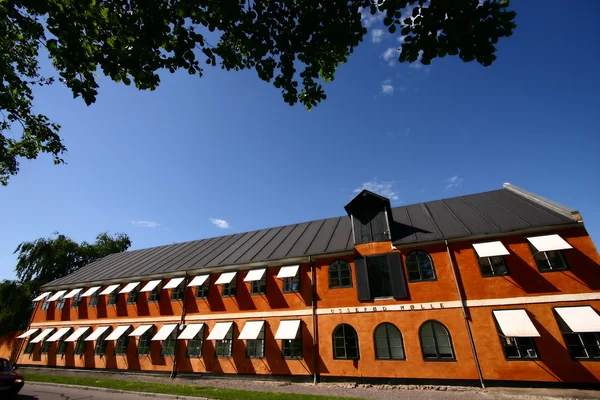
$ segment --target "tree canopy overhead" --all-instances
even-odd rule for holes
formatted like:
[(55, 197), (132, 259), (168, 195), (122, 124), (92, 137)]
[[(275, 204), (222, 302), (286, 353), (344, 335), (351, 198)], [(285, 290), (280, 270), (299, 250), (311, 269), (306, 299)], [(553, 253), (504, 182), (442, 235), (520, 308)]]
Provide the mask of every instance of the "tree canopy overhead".
[(310, 109), (326, 98), (322, 83), (333, 79), (336, 68), (345, 62), (367, 32), (360, 19), (363, 13), (384, 15), (383, 22), (389, 32), (406, 36), (399, 57), (399, 62), (413, 62), (419, 59), (425, 65), (438, 56), (457, 55), (466, 62), (475, 60), (486, 67), (495, 61), (496, 41), (513, 33), (515, 15), (506, 0), (448, 0), (176, 0), (4, 0), (0, 5), (0, 123), (0, 183), (6, 185), (10, 176), (18, 173), (18, 158), (34, 159), (41, 153), (50, 153), (57, 164), (62, 163), (62, 154), (66, 149), (59, 135), (60, 126), (48, 117), (34, 111), (32, 87), (53, 84), (53, 76), (41, 76), (38, 59), (42, 46), (46, 50), (62, 82), (89, 105), (95, 101), (99, 88), (96, 74), (100, 72), (117, 82), (152, 90), (160, 84), (159, 73), (163, 70), (174, 72), (181, 69), (200, 77), (206, 64), (228, 70), (254, 69), (259, 77), (281, 90), (284, 101), (291, 105), (299, 102)]

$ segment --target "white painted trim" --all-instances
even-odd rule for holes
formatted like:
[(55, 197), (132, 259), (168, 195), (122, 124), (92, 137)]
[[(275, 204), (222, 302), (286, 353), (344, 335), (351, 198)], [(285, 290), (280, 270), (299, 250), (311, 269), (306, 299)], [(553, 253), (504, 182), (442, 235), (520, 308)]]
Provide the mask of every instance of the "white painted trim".
[[(600, 292), (588, 293), (551, 295), (473, 300), (466, 300), (466, 307), (478, 307), (501, 306), (531, 304), (594, 301), (600, 300)], [(421, 303), (392, 304), (327, 308), (320, 308), (316, 310), (316, 315), (326, 315), (330, 314), (399, 311), (439, 310), (440, 309), (462, 307), (459, 300), (442, 301)], [(184, 323), (201, 321), (249, 319), (310, 316), (313, 311), (309, 308), (304, 309), (250, 312), (238, 312), (214, 314), (187, 314)], [(55, 321), (39, 322), (32, 323), (30, 328), (73, 326), (107, 325), (158, 323), (179, 322), (180, 316), (158, 316), (156, 317), (130, 318), (100, 319), (94, 320)]]

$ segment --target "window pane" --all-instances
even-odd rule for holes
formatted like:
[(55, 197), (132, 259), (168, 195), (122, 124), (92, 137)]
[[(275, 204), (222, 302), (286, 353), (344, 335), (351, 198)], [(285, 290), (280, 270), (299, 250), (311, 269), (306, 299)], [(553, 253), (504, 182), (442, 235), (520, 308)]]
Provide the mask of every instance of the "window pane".
[(555, 250), (554, 251), (550, 251), (546, 252), (546, 254), (551, 265), (553, 270), (562, 270), (567, 269), (567, 266), (562, 255), (561, 251)]
[(539, 252), (534, 255), (535, 260), (539, 270), (542, 271), (550, 271), (551, 269), (547, 259), (546, 258), (546, 253), (544, 252)]
[(392, 296), (391, 278), (390, 277), (389, 268), (386, 257), (372, 257), (367, 259), (367, 269), (369, 282), (370, 292), (373, 297), (383, 297)]
[(453, 356), (452, 348), (448, 346), (439, 346), (438, 348), (439, 354), (441, 358), (452, 358)]
[(496, 275), (505, 275), (508, 273), (504, 260), (505, 259), (501, 256), (490, 257), (491, 265), (492, 263), (493, 267)]
[(490, 276), (494, 275), (492, 269), (490, 265), (490, 261), (488, 257), (483, 257), (479, 258), (479, 265), (482, 276)]
[(403, 359), (404, 357), (403, 347), (391, 347), (391, 355), (393, 359)]

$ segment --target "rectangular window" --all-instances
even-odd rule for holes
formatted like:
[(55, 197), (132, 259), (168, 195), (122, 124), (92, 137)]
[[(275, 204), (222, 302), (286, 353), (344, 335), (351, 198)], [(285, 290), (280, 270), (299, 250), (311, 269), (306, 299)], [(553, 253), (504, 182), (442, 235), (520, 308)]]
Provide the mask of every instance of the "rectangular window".
[(66, 340), (62, 339), (58, 342), (57, 349), (56, 355), (62, 355), (66, 354), (67, 347), (69, 343), (64, 341)]
[(177, 336), (177, 330), (175, 329), (169, 336), (168, 338), (163, 341), (161, 351), (161, 355), (164, 356), (174, 356), (176, 350)]
[(259, 281), (252, 281), (251, 284), (251, 289), (250, 291), (251, 295), (257, 295), (266, 294), (266, 272)]
[(84, 336), (81, 336), (77, 341), (75, 348), (74, 354), (78, 355), (82, 355), (85, 354), (86, 346), (87, 348), (87, 343)]
[(24, 353), (25, 354), (32, 354), (35, 346), (35, 343), (31, 343), (31, 339), (33, 338), (30, 338), (25, 348)]
[(393, 294), (392, 289), (392, 285), (389, 267), (386, 256), (379, 256), (375, 257), (370, 257), (366, 258), (368, 275), (369, 285), (371, 296), (375, 298), (380, 297), (391, 297)]
[(596, 360), (600, 359), (600, 332), (596, 332), (574, 333), (571, 329), (558, 314), (555, 314), (560, 329), (569, 352), (574, 359), (591, 359)]
[(128, 293), (127, 300), (127, 304), (136, 304), (138, 298), (139, 292), (137, 288), (135, 288)]
[(98, 288), (91, 296), (88, 305), (90, 307), (97, 307), (99, 300), (99, 294), (100, 290)]
[(182, 301), (183, 299), (185, 287), (183, 281), (180, 285), (173, 289), (172, 288), (171, 297), (171, 301)]
[(160, 284), (154, 288), (150, 293), (148, 297), (148, 302), (159, 302), (160, 298), (161, 289), (161, 285)]
[(237, 279), (234, 278), (231, 283), (223, 284), (222, 287), (222, 297), (235, 297), (236, 293)]
[(538, 252), (531, 246), (532, 253), (534, 254), (534, 258), (539, 271), (544, 272), (565, 270), (569, 269), (564, 258), (561, 250), (555, 250)]
[(247, 340), (246, 346), (247, 352), (247, 357), (252, 358), (264, 358), (265, 354), (265, 325), (264, 322), (260, 332), (256, 339), (251, 340)]
[(492, 256), (490, 257), (480, 257), (478, 261), (481, 273), (483, 277), (500, 276), (508, 275), (508, 271), (503, 256)]
[(299, 338), (288, 340), (282, 340), (282, 355), (284, 359), (303, 359), (302, 352), (302, 341), (301, 337), (297, 337)]
[(127, 331), (120, 336), (117, 340), (115, 347), (115, 355), (122, 356), (126, 356), (128, 351), (129, 339), (130, 339), (129, 335), (130, 329), (127, 330)]
[(535, 344), (534, 339), (529, 337), (507, 337), (500, 335), (505, 355), (507, 359), (537, 359), (538, 356)]
[(150, 354), (151, 340), (151, 338), (153, 335), (154, 328), (152, 327), (141, 336), (140, 337), (138, 343), (138, 348), (137, 352), (138, 356), (146, 356)]
[(41, 308), (42, 311), (44, 311), (48, 310), (50, 303), (48, 300), (48, 297), (46, 297), (43, 302)]
[(232, 326), (223, 340), (216, 340), (216, 357), (219, 358), (231, 357), (232, 353), (233, 333), (234, 328)]
[(117, 288), (112, 292), (110, 293), (108, 299), (108, 303), (106, 303), (110, 306), (115, 306), (117, 303), (118, 298), (118, 294), (119, 288)]
[(104, 355), (106, 351), (107, 343), (105, 339), (108, 335), (110, 333), (110, 329), (107, 329), (96, 341), (94, 350), (94, 354), (100, 356)]
[(297, 276), (285, 278), (283, 280), (283, 293), (286, 293), (299, 292), (300, 288), (300, 276), (297, 275)]
[(200, 286), (196, 286), (195, 293), (195, 294), (196, 299), (207, 299), (209, 295), (209, 280), (207, 279), (204, 283), (204, 284)]
[(204, 340), (204, 327), (203, 327), (193, 339), (188, 340), (187, 355), (190, 358), (198, 358), (202, 357), (202, 352)]
[(71, 303), (71, 308), (77, 308), (80, 306), (81, 300), (81, 292), (79, 292), (72, 298)]
[(60, 310), (63, 309), (65, 304), (66, 300), (63, 295), (57, 302), (55, 308), (56, 310)]
[(48, 354), (50, 346), (51, 346), (52, 342), (44, 341), (42, 345), (41, 344), (40, 353), (43, 354)]

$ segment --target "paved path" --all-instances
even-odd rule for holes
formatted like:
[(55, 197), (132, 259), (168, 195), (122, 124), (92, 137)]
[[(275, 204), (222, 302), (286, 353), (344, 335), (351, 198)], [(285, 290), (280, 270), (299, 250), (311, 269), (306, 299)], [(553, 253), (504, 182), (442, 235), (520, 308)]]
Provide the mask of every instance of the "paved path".
[[(537, 393), (533, 391), (516, 389), (512, 390), (468, 391), (459, 392), (455, 391), (407, 390), (372, 390), (355, 388), (350, 390), (338, 388), (337, 393), (318, 393), (323, 394), (382, 400), (395, 400), (399, 399), (414, 400), (530, 400), (553, 399), (594, 399), (599, 397), (597, 392), (579, 391), (570, 391), (569, 395), (556, 397), (556, 392), (542, 390)], [(139, 400), (151, 398), (160, 399), (172, 399), (176, 397), (159, 395), (153, 397), (143, 394), (117, 393), (103, 389), (85, 389), (70, 387), (54, 386), (31, 383), (27, 383), (15, 400)], [(281, 400), (295, 398), (295, 393), (288, 393), (289, 397), (280, 397)], [(182, 400), (186, 397), (178, 397)]]

